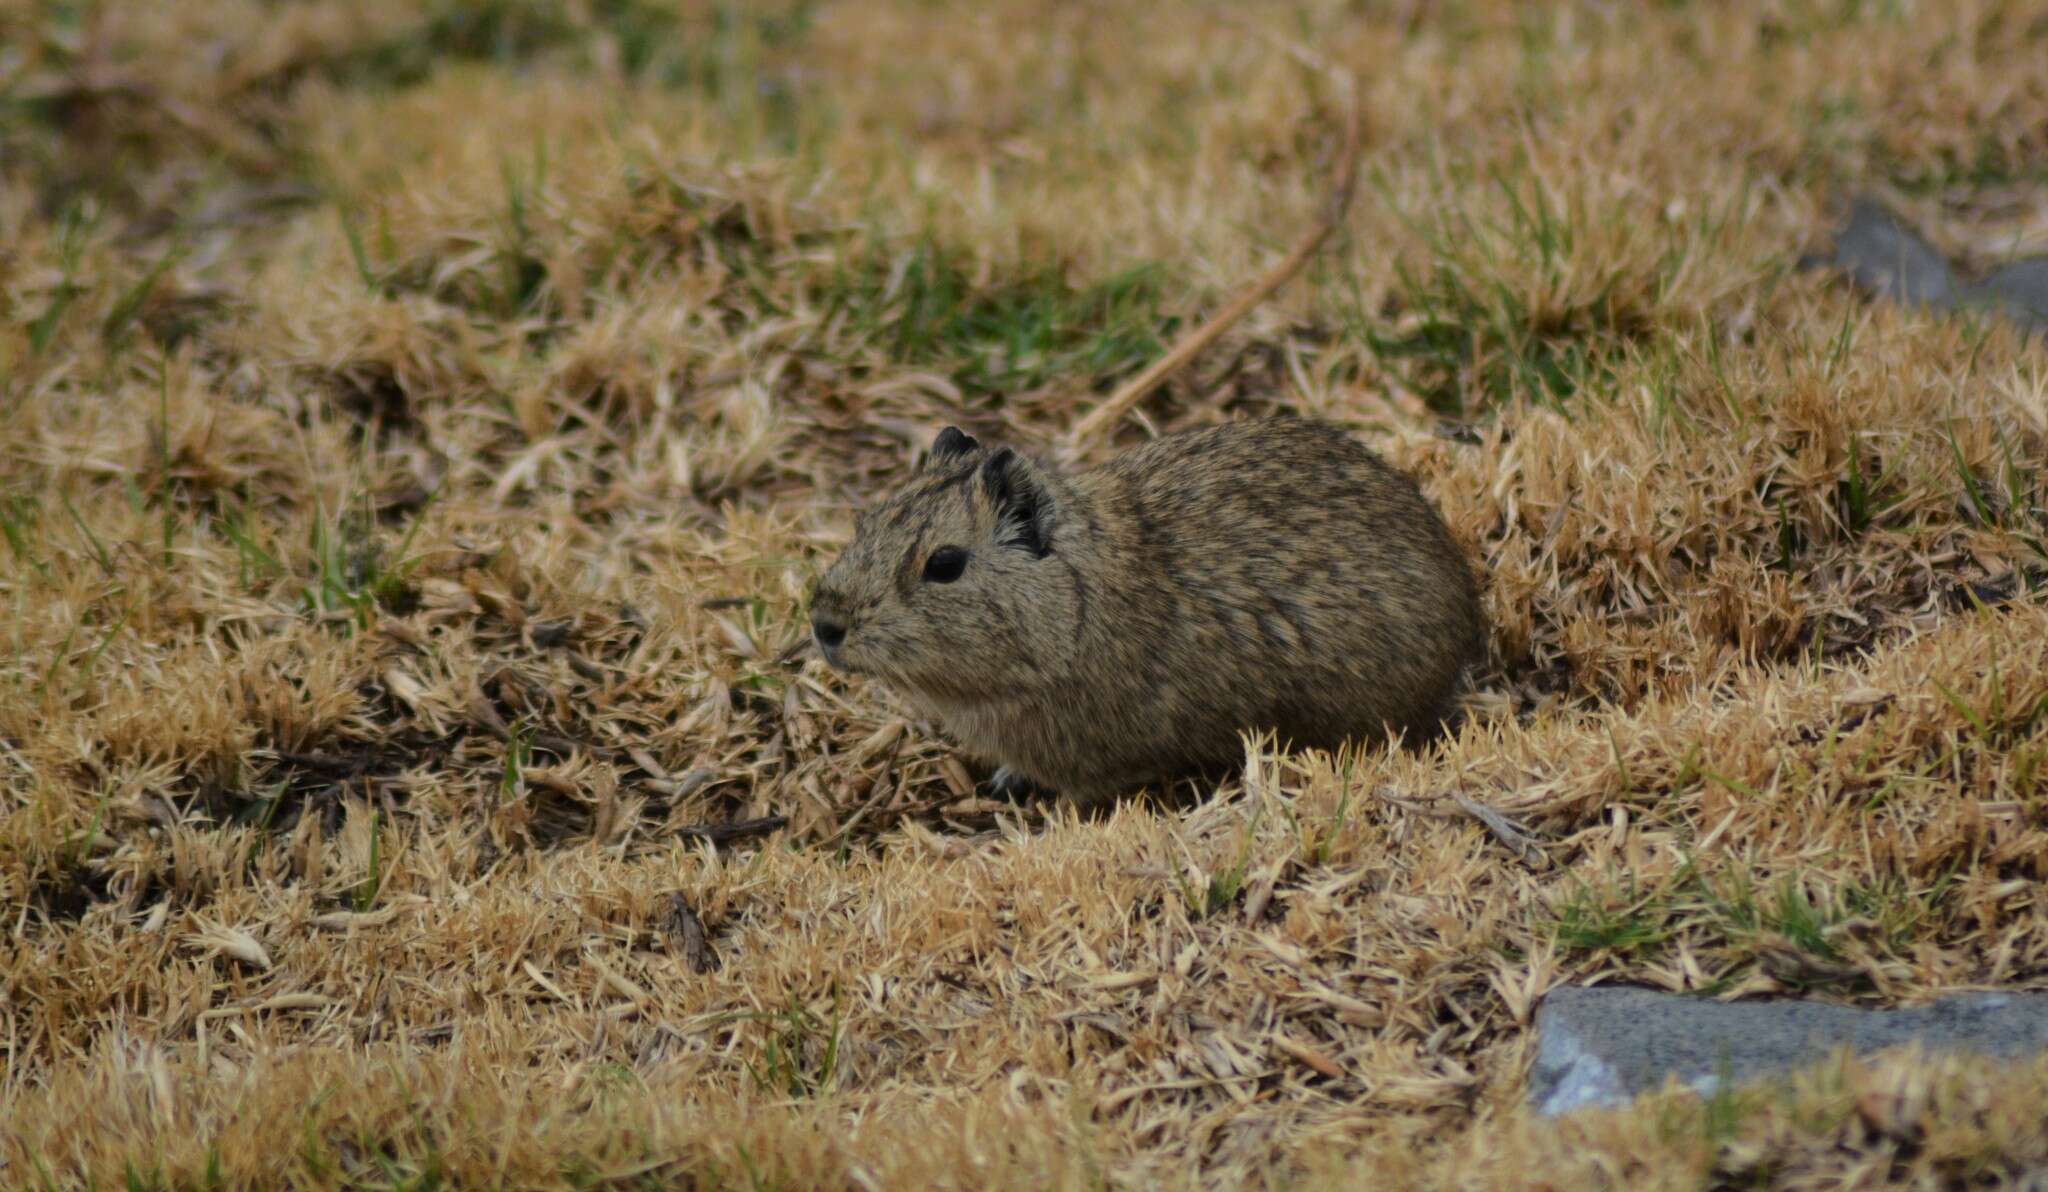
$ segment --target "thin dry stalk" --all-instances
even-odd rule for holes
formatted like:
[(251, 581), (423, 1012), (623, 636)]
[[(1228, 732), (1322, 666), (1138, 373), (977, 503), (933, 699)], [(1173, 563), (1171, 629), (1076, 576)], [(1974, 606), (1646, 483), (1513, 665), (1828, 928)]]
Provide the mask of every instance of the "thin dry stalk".
[(1183, 337), (1174, 347), (1121, 386), (1072, 426), (1062, 442), (1062, 455), (1077, 458), (1165, 380), (1193, 360), (1247, 314), (1297, 274), (1343, 221), (1355, 190), (1362, 137), (1362, 110), (1353, 76), (1305, 48), (1289, 43), (1291, 53), (1318, 68), (1330, 82), (1343, 117), (1340, 145), (1329, 182), (1330, 190), (1320, 207), (1317, 220), (1273, 266), (1246, 285), (1214, 315)]

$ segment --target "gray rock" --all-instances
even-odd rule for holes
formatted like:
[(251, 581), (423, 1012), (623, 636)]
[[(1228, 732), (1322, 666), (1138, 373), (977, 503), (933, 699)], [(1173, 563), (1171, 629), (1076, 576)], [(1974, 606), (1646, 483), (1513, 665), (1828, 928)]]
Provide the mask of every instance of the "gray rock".
[(1846, 272), (1856, 285), (1893, 302), (1947, 309), (1959, 298), (1953, 270), (1940, 252), (1873, 198), (1857, 197), (1846, 221), (1836, 233), (1833, 255), (1819, 259)]
[(1870, 1010), (1797, 1000), (1718, 1002), (1698, 997), (1625, 987), (1560, 987), (1546, 994), (1535, 1019), (1540, 1041), (1529, 1079), (1528, 1098), (1537, 1111), (1550, 1116), (1586, 1107), (1624, 1105), (1639, 1093), (1660, 1089), (1670, 1075), (1707, 1096), (1725, 1079), (1740, 1084), (1825, 1057), (1842, 1045), (1861, 1055), (1918, 1040), (1930, 1049), (2017, 1058), (2048, 1050), (2048, 993), (1984, 993), (1952, 995), (1916, 1009)]
[(2048, 332), (2048, 256), (2025, 258), (2012, 262), (1992, 272), (1981, 281), (1965, 288), (1962, 297), (1965, 302), (1993, 307), (2028, 332)]
[(1844, 273), (1860, 290), (1896, 303), (1947, 311), (1969, 308), (1987, 310), (2011, 321), (2026, 334), (2048, 334), (2048, 257), (2032, 257), (2010, 262), (1973, 281), (1919, 234), (1873, 197), (1857, 196), (1829, 251), (1801, 257), (1800, 268), (1832, 267)]

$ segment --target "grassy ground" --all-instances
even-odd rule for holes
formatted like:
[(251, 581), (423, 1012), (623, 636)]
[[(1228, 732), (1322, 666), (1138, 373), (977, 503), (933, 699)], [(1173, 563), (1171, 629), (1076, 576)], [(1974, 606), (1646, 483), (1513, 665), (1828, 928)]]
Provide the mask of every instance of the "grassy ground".
[[(1544, 1124), (1519, 1107), (1533, 1004), (1551, 984), (1603, 978), (1732, 996), (1788, 991), (1876, 1006), (1967, 987), (2048, 988), (2047, 358), (2000, 327), (1876, 307), (1793, 264), (1853, 188), (1874, 188), (1963, 255), (2048, 248), (2048, 15), (2024, 3), (1238, 4), (1227, 24), (1188, 8), (996, 0), (966, 10), (877, 0), (733, 6), (641, 0), (0, 2), (0, 17), (0, 984), (0, 1181), (12, 1186), (1267, 1185), (1667, 1186), (1967, 1181), (2048, 1165), (2048, 1066), (1828, 1065), (1787, 1088)], [(874, 496), (945, 423), (1039, 448), (1221, 302), (1313, 219), (1338, 124), (1322, 79), (1253, 29), (1300, 41), (1361, 72), (1364, 176), (1347, 224), (1307, 273), (1144, 404), (1118, 437), (1284, 409), (1341, 419), (1419, 475), (1487, 569), (1493, 652), (1461, 734), (1427, 754), (1291, 755), (1250, 747), (1242, 780), (1182, 811), (1142, 801), (1084, 822), (988, 803), (940, 740), (803, 652), (802, 592)], [(1540, 851), (1491, 832), (1456, 796), (1513, 816)], [(784, 828), (720, 841), (709, 827), (772, 815)]]

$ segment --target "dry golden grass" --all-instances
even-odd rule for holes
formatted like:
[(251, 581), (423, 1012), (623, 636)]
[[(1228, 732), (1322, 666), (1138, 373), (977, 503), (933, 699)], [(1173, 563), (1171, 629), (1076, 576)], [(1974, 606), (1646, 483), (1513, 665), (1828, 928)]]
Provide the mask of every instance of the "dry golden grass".
[[(734, 7), (652, 1), (5, 3), (0, 3), (0, 971), (0, 1183), (31, 1186), (768, 1184), (786, 1186), (1955, 1184), (2048, 1166), (2048, 1068), (1895, 1062), (1818, 1068), (1794, 1088), (1546, 1124), (1519, 1106), (1534, 1003), (1564, 980), (1898, 1004), (1965, 987), (2048, 988), (2048, 383), (2048, 359), (2007, 330), (1873, 306), (1792, 264), (1851, 187), (1884, 190), (1947, 248), (1995, 253), (2048, 247), (2048, 16), (2029, 4), (1239, 4), (1229, 24), (1190, 9), (1000, 1), (961, 11), (871, 0)], [(1418, 473), (1488, 570), (1494, 649), (1462, 733), (1426, 753), (1288, 756), (1251, 743), (1242, 779), (1180, 806), (1141, 800), (1085, 822), (984, 801), (943, 742), (803, 652), (802, 592), (869, 499), (947, 422), (1044, 448), (1312, 222), (1338, 122), (1320, 78), (1245, 26), (1303, 41), (1360, 74), (1365, 173), (1345, 226), (1303, 276), (1140, 406), (1119, 437), (1284, 409), (1341, 419)]]

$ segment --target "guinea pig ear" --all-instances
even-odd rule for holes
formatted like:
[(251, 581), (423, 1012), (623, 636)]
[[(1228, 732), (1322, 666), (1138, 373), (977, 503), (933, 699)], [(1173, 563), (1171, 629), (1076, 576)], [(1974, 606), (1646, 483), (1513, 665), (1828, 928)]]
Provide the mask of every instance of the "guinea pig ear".
[(979, 480), (999, 521), (996, 537), (999, 544), (1021, 548), (1040, 558), (1050, 553), (1050, 540), (1057, 510), (1038, 466), (1005, 446), (991, 452), (979, 467)]
[(927, 460), (928, 464), (942, 463), (962, 457), (980, 449), (981, 445), (977, 440), (953, 426), (946, 426), (931, 445)]

